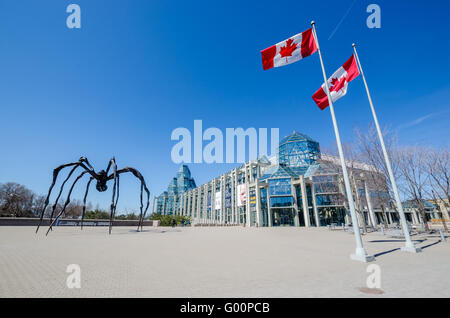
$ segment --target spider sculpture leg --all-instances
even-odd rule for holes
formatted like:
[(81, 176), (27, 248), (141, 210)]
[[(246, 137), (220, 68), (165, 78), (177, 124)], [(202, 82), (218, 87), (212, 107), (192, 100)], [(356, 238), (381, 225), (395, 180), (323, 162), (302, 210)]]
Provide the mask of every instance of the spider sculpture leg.
[(88, 182), (87, 184), (85, 193), (83, 201), (83, 207), (81, 221), (81, 229), (83, 229), (83, 224), (86, 208), (86, 201), (89, 189), (89, 187), (91, 183), (94, 178), (92, 177), (91, 177)]
[[(138, 227), (139, 229), (139, 224), (142, 232), (143, 226), (143, 221), (147, 212), (149, 206), (150, 200), (150, 193), (146, 186), (144, 179), (142, 177), (141, 185), (141, 214), (139, 223)], [(142, 190), (145, 190), (147, 195), (147, 203), (144, 211), (142, 214), (142, 195), (143, 191)]]
[[(85, 157), (81, 157), (79, 161), (65, 164), (59, 166), (53, 170), (53, 179), (49, 189), (48, 194), (46, 198), (45, 203), (40, 216), (40, 220), (36, 230), (36, 234), (37, 233), (42, 223), (45, 212), (47, 207), (49, 203), (50, 196), (53, 188), (56, 182), (59, 172), (63, 169), (67, 167), (74, 166), (72, 170), (77, 167), (81, 166), (87, 170), (89, 169), (82, 163), (84, 163), (93, 170), (93, 168)], [(53, 213), (52, 211), (52, 215), (53, 217)]]
[(114, 181), (111, 206), (110, 221), (109, 230), (109, 234), (111, 234), (113, 217), (115, 209), (114, 202), (115, 204), (115, 198), (117, 182), (117, 168), (114, 157), (110, 160), (107, 170), (108, 171), (112, 163), (113, 169), (113, 173)]
[(142, 230), (143, 224), (143, 220), (144, 220), (149, 207), (150, 199), (150, 193), (146, 186), (145, 185), (145, 190), (147, 194), (147, 201), (146, 208), (145, 208), (141, 223), (141, 232)]
[[(150, 193), (146, 185), (145, 181), (143, 177), (139, 171), (131, 167), (125, 167), (125, 168), (118, 170), (117, 173), (119, 175), (122, 173), (130, 172), (137, 178), (141, 181), (141, 211), (137, 230), (138, 232), (140, 227), (142, 231), (142, 227), (143, 217), (146, 213), (149, 206)], [(147, 194), (147, 202), (145, 210), (143, 211), (142, 197), (142, 193), (144, 189)], [(108, 180), (110, 180), (114, 178), (114, 174), (111, 174), (108, 178)]]
[(114, 209), (113, 218), (115, 218), (117, 205), (119, 197), (119, 175), (117, 175), (117, 181), (116, 192), (117, 190), (116, 196), (116, 200), (114, 205)]
[(137, 230), (138, 232), (140, 227), (142, 232), (142, 225), (143, 207), (143, 184), (141, 181), (140, 192), (140, 215), (139, 217), (138, 228)]
[[(143, 229), (143, 222), (149, 206), (150, 198), (150, 194), (146, 186), (145, 181), (141, 182), (141, 214), (139, 223), (138, 228), (140, 224), (141, 232)], [(147, 195), (147, 203), (144, 211), (142, 214), (142, 197), (143, 189), (146, 191)]]
[(46, 235), (48, 235), (49, 231), (51, 230), (53, 226), (59, 218), (60, 217), (62, 216), (66, 208), (70, 202), (70, 197), (75, 185), (85, 174), (89, 172), (90, 171), (84, 171), (80, 174), (79, 174), (72, 184), (72, 185), (68, 193), (67, 198), (63, 207), (56, 217), (55, 218), (51, 223), (48, 230), (47, 231)]
[(78, 167), (78, 164), (71, 169), (71, 170), (61, 185), (60, 190), (52, 207), (52, 209), (50, 217), (50, 223), (52, 223), (54, 214), (60, 198), (62, 194), (64, 187), (66, 183), (69, 179), (73, 173)]
[[(115, 157), (112, 157), (109, 162), (106, 171), (106, 173), (107, 175), (111, 167), (112, 166), (114, 165), (115, 170), (117, 179), (116, 190), (117, 191), (115, 205), (114, 203), (113, 219), (115, 216), (116, 211), (119, 195), (119, 176), (117, 173), (117, 167), (115, 159)], [(110, 178), (107, 179), (110, 180)]]

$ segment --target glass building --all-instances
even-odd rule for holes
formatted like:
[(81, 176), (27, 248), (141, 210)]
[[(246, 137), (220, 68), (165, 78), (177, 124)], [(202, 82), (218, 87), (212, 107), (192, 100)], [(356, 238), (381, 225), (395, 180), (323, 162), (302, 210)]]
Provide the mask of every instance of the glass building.
[(173, 178), (168, 187), (168, 190), (164, 192), (158, 197), (155, 198), (154, 206), (153, 209), (155, 213), (164, 214), (168, 214), (172, 215), (178, 210), (180, 201), (180, 195), (189, 190), (196, 188), (195, 180), (191, 177), (191, 173), (187, 165), (182, 165), (178, 171), (176, 177)]
[[(294, 132), (280, 141), (277, 155), (268, 158), (264, 156), (258, 159), (246, 163), (197, 187), (190, 175), (189, 169), (184, 165), (170, 184), (168, 190), (155, 199), (153, 212), (164, 214), (177, 214), (189, 216), (194, 224), (239, 224), (249, 226), (295, 226), (299, 227), (324, 226), (331, 224), (349, 224), (351, 220), (347, 207), (340, 162), (338, 158), (321, 154), (319, 143), (306, 135)], [(356, 162), (348, 162), (347, 166), (349, 171), (358, 217), (368, 225), (397, 222), (398, 218), (386, 192), (379, 189), (388, 189), (384, 176), (371, 166)]]

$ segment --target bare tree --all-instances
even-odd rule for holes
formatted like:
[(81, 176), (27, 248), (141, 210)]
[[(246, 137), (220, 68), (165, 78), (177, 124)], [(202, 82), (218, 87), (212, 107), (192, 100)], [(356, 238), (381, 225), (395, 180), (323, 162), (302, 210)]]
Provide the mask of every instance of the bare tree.
[[(386, 191), (389, 195), (392, 203), (394, 200), (393, 192), (391, 190), (391, 185), (387, 167), (386, 164), (383, 153), (376, 130), (373, 125), (369, 125), (367, 129), (363, 132), (359, 128), (355, 128), (355, 134), (357, 138), (358, 147), (361, 154), (361, 160), (366, 163), (374, 167), (373, 175), (372, 173), (373, 182), (379, 190)], [(388, 131), (385, 127), (383, 130), (383, 136), (388, 154), (390, 159), (394, 176), (397, 180), (400, 174), (395, 153), (396, 147), (396, 136)], [(380, 173), (385, 177), (380, 178)]]
[(45, 203), (45, 196), (41, 195), (35, 195), (34, 198), (31, 211), (34, 216), (39, 216), (41, 212), (44, 207)]
[(9, 182), (4, 184), (0, 184), (0, 206), (1, 214), (6, 215), (17, 217), (25, 216), (29, 216), (31, 214), (34, 196), (33, 192), (22, 185), (13, 182)]
[[(361, 157), (359, 152), (355, 148), (353, 144), (343, 144), (343, 150), (345, 155), (346, 161), (346, 165), (349, 171), (349, 177), (350, 181), (355, 205), (355, 209), (359, 217), (361, 224), (364, 233), (367, 233), (367, 226), (363, 211), (363, 209), (360, 195), (359, 194), (359, 189), (358, 184), (360, 181), (358, 178), (359, 173), (357, 165), (361, 163)], [(331, 148), (324, 151), (327, 154), (332, 156), (337, 157), (337, 151), (335, 148)], [(336, 168), (340, 175), (342, 173), (342, 169), (340, 165), (336, 165)]]
[[(35, 217), (40, 215), (45, 204), (45, 196), (37, 195), (22, 185), (13, 182), (9, 182), (4, 184), (0, 184), (0, 216), (29, 217)], [(81, 200), (72, 200), (64, 212), (64, 216), (70, 218), (77, 218), (81, 216), (83, 206)], [(54, 216), (58, 214), (63, 208), (63, 204), (60, 201), (55, 207)], [(50, 204), (46, 209), (44, 216), (49, 218), (54, 205)], [(87, 203), (87, 211), (92, 210), (92, 203)]]
[(433, 203), (437, 206), (444, 229), (447, 233), (448, 230), (443, 213), (442, 207), (448, 211), (449, 211), (450, 197), (450, 152), (448, 147), (437, 150), (429, 150), (428, 155), (426, 158), (426, 163), (425, 167), (429, 177), (429, 196), (433, 199)]
[(414, 146), (410, 147), (404, 147), (398, 150), (399, 167), (401, 174), (402, 180), (407, 188), (408, 190), (407, 194), (411, 200), (415, 203), (418, 209), (425, 227), (428, 232), (429, 230), (425, 210), (424, 202), (426, 198), (428, 182), (429, 182), (429, 176), (427, 172), (427, 166), (426, 153), (430, 150), (420, 146)]
[[(365, 131), (361, 131), (359, 128), (355, 128), (355, 134), (357, 138), (357, 147), (360, 153), (361, 161), (366, 163), (372, 168), (365, 174), (369, 180), (372, 188), (378, 194), (376, 198), (374, 198), (374, 205), (380, 206), (382, 211), (384, 225), (387, 225), (387, 221), (385, 208), (392, 208), (398, 213), (398, 209), (396, 205), (391, 202), (395, 202), (389, 175), (384, 156), (375, 127), (371, 123)], [(398, 166), (398, 159), (396, 155), (396, 135), (391, 133), (386, 127), (383, 131), (383, 135), (386, 147), (391, 163), (395, 179), (398, 180), (400, 173)]]
[(83, 205), (81, 201), (79, 200), (72, 200), (68, 206), (66, 208), (64, 212), (64, 216), (70, 218), (76, 218), (81, 217), (82, 213)]
[(359, 176), (357, 165), (361, 163), (361, 156), (353, 144), (344, 144), (344, 149), (345, 156), (347, 163), (346, 163), (349, 170), (349, 176), (352, 189), (355, 206), (355, 209), (359, 216), (360, 221), (361, 221), (364, 233), (367, 233), (367, 228), (366, 221), (364, 216), (362, 204), (359, 192), (358, 179), (358, 174)]

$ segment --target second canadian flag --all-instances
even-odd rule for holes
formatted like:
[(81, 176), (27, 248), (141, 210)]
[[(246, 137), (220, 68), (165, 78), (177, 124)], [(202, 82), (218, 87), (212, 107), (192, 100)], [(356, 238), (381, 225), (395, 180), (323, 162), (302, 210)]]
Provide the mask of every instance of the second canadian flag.
[[(328, 80), (328, 84), (330, 91), (330, 96), (333, 102), (333, 103), (337, 100), (346, 95), (348, 83), (358, 76), (360, 74), (358, 68), (354, 55), (352, 55), (350, 59), (333, 74)], [(325, 83), (321, 87), (312, 97), (320, 109), (324, 109), (329, 106), (329, 103), (325, 89)]]

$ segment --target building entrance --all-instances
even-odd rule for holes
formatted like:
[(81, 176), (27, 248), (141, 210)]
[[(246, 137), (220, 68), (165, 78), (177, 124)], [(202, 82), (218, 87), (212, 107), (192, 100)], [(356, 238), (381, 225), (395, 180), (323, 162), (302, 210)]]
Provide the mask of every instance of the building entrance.
[(272, 222), (273, 226), (294, 226), (294, 213), (293, 208), (272, 208)]

